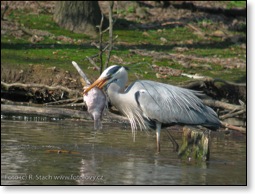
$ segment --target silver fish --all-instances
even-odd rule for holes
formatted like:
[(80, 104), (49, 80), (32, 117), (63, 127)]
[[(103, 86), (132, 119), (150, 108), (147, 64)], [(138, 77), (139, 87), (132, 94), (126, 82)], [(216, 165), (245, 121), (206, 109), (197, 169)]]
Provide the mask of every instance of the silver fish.
[[(84, 92), (83, 97), (83, 98), (85, 105), (86, 103), (88, 113), (89, 113), (94, 121), (94, 129), (102, 129), (102, 125), (101, 120), (102, 120), (102, 116), (107, 105), (107, 100), (106, 96), (103, 91), (95, 87), (85, 94)], [(85, 81), (87, 85), (83, 88), (84, 90), (85, 91), (91, 84), (89, 80), (85, 74), (81, 69), (78, 64), (74, 61), (72, 61), (73, 66), (74, 66), (80, 75)]]
[[(83, 99), (87, 106), (87, 110), (88, 112), (91, 116), (94, 121), (94, 129), (102, 129), (102, 125), (101, 120), (102, 120), (102, 116), (106, 107), (107, 101), (106, 97), (103, 91), (95, 87), (96, 88), (91, 89), (88, 93), (84, 94), (86, 93), (83, 94)], [(86, 86), (82, 89), (86, 90), (89, 86)]]

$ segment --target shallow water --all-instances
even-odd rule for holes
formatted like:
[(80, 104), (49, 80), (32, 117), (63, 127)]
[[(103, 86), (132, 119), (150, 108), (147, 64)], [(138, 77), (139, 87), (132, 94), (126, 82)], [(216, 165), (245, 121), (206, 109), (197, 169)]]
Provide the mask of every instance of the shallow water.
[[(94, 131), (92, 122), (53, 119), (33, 117), (8, 117), (2, 116), (1, 123), (1, 185), (93, 185), (130, 185), (128, 184), (144, 185), (246, 185), (246, 136), (236, 133), (228, 135), (216, 133), (211, 135), (211, 157), (209, 162), (199, 162), (180, 160), (175, 152), (172, 151), (172, 146), (163, 130), (161, 139), (162, 143), (160, 155), (156, 153), (155, 133), (151, 132), (144, 132), (138, 131), (136, 134), (136, 141), (133, 142), (131, 130), (127, 125), (104, 123), (104, 129), (100, 131)], [(181, 133), (174, 131), (172, 133), (179, 143), (181, 142)]]

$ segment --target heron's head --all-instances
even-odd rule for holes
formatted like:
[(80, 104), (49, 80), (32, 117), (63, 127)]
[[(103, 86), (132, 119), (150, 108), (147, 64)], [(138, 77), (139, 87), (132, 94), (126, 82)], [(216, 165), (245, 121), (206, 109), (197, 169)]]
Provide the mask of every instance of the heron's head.
[(100, 89), (101, 89), (105, 86), (106, 86), (111, 83), (122, 78), (122, 79), (127, 77), (126, 68), (121, 66), (115, 65), (113, 65), (104, 70), (103, 72), (98, 79), (85, 90), (84, 91), (85, 94), (91, 90), (92, 88), (97, 87)]

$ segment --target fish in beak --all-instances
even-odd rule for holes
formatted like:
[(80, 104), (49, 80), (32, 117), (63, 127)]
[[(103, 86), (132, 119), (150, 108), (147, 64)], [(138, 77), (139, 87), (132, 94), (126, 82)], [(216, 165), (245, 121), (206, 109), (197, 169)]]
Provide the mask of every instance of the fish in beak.
[(107, 84), (108, 78), (106, 77), (102, 77), (104, 78), (99, 77), (98, 79), (85, 90), (84, 89), (84, 94), (85, 94), (91, 90), (92, 88), (97, 87), (100, 89), (101, 89)]

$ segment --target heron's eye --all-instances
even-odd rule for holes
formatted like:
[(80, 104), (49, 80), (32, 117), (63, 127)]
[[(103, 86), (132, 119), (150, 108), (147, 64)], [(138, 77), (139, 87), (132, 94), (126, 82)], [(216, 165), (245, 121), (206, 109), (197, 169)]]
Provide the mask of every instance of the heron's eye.
[(122, 66), (116, 66), (118, 65), (111, 67), (110, 68), (107, 73), (109, 75), (113, 75), (117, 73), (121, 67)]

